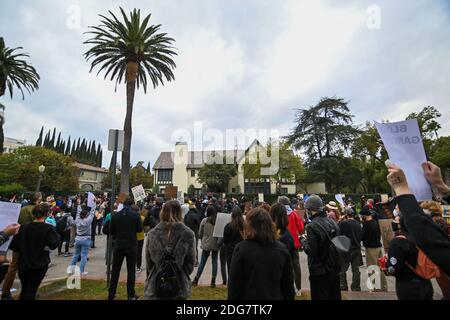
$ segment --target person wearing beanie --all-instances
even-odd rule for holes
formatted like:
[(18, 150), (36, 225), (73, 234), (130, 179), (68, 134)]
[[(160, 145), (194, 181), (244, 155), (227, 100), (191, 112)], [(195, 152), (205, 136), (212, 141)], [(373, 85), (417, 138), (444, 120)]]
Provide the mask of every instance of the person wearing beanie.
[[(363, 233), (362, 240), (366, 253), (366, 266), (378, 266), (378, 259), (383, 256), (383, 249), (381, 241), (381, 233), (378, 221), (373, 218), (374, 213), (367, 204), (361, 209), (360, 214), (362, 217), (364, 222), (362, 232)], [(386, 278), (384, 273), (380, 273), (381, 281), (381, 291), (387, 291), (387, 285)]]
[(288, 225), (287, 227), (294, 241), (294, 244), (296, 256), (293, 260), (293, 265), (295, 280), (295, 284), (297, 291), (297, 295), (301, 295), (301, 272), (299, 252), (301, 248), (301, 244), (299, 239), (300, 235), (304, 233), (304, 223), (299, 214), (290, 207), (291, 202), (287, 196), (283, 196), (279, 198), (278, 202), (286, 208), (288, 219)]
[(322, 199), (316, 195), (311, 195), (305, 202), (305, 209), (312, 220), (306, 227), (306, 237), (301, 240), (304, 250), (308, 257), (308, 263), (310, 278), (311, 300), (341, 300), (340, 279), (340, 271), (341, 267), (330, 251), (330, 239), (341, 234), (338, 224), (333, 220), (327, 217), (323, 207), (324, 207)]
[(354, 210), (350, 208), (346, 208), (344, 211), (344, 214), (347, 218), (339, 223), (339, 226), (342, 234), (348, 237), (351, 241), (351, 246), (349, 256), (349, 260), (345, 261), (342, 270), (340, 277), (341, 283), (341, 290), (346, 291), (348, 290), (348, 287), (346, 273), (350, 265), (352, 270), (352, 278), (351, 291), (361, 291), (360, 280), (360, 274), (359, 267), (363, 264), (361, 250), (362, 231), (362, 227), (361, 223), (355, 220), (355, 214)]

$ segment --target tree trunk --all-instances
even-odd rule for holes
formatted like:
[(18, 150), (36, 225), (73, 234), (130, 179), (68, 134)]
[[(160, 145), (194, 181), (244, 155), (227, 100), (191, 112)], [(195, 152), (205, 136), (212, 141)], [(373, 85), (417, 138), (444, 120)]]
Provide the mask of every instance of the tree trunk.
[(4, 144), (4, 139), (3, 124), (3, 120), (0, 116), (0, 154), (4, 153), (3, 152)]
[(138, 63), (134, 62), (128, 62), (127, 67), (127, 81), (126, 90), (127, 98), (127, 107), (125, 120), (124, 125), (124, 148), (122, 154), (121, 172), (120, 187), (120, 192), (128, 194), (130, 189), (130, 153), (131, 149), (132, 129), (132, 119), (133, 105), (135, 93), (137, 72), (139, 67)]

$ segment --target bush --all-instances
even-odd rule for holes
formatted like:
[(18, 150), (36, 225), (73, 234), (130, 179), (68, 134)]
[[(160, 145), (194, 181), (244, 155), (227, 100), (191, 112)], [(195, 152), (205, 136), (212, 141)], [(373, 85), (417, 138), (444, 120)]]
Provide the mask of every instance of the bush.
[(16, 183), (12, 183), (14, 184), (9, 184), (0, 186), (0, 195), (5, 195), (3, 196), (9, 197), (13, 196), (15, 194), (22, 193), (25, 191), (25, 187), (20, 184)]

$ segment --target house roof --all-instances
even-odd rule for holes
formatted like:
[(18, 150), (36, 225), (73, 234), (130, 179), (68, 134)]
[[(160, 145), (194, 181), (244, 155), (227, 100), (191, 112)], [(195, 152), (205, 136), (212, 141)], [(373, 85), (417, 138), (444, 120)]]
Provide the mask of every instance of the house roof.
[[(189, 151), (187, 169), (198, 169), (204, 166), (205, 163), (215, 151), (216, 155), (221, 153), (229, 159), (239, 159), (245, 152), (245, 150), (217, 150), (213, 151)], [(174, 169), (174, 152), (161, 152), (152, 169)]]
[(108, 170), (103, 168), (97, 167), (90, 165), (77, 162), (75, 162), (75, 166), (82, 170), (89, 171), (104, 173), (108, 173), (110, 171)]

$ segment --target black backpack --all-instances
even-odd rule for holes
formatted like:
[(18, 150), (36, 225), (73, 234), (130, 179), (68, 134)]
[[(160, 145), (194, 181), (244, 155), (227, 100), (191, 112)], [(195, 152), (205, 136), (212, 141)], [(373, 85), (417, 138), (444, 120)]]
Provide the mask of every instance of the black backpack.
[[(345, 262), (349, 260), (350, 256), (351, 240), (347, 236), (343, 235), (337, 235), (332, 238), (326, 229), (319, 223), (317, 223), (318, 227), (325, 233), (328, 240), (329, 240), (327, 253), (324, 258), (326, 259), (325, 264), (328, 271), (333, 272), (340, 271)], [(337, 224), (333, 221), (330, 222), (334, 224), (335, 231), (338, 228)]]
[(67, 224), (68, 216), (66, 215), (64, 216), (59, 218), (56, 223), (56, 229), (58, 233), (62, 233), (66, 230), (67, 226)]
[(182, 270), (178, 265), (175, 258), (173, 251), (173, 246), (168, 245), (165, 250), (162, 262), (157, 270), (155, 278), (155, 295), (162, 299), (172, 299), (176, 297), (180, 292), (182, 287)]

